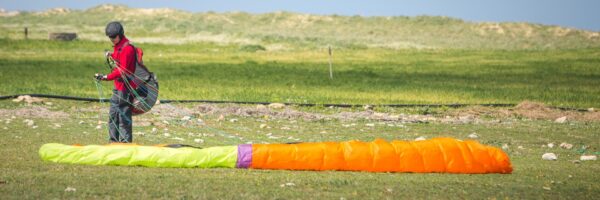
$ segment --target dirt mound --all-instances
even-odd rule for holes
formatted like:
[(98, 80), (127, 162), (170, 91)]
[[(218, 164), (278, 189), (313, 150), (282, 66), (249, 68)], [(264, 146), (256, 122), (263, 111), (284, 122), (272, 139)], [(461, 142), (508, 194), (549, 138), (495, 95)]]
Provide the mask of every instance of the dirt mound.
[(564, 112), (558, 109), (551, 108), (542, 103), (528, 101), (524, 101), (515, 106), (513, 113), (517, 115), (523, 116), (532, 119), (555, 119), (566, 115), (571, 113)]
[(69, 114), (65, 112), (61, 111), (52, 111), (45, 107), (41, 106), (30, 106), (32, 107), (27, 107), (16, 109), (0, 109), (0, 117), (9, 117), (14, 116), (18, 117), (35, 118), (46, 118), (50, 119), (61, 118), (65, 118), (69, 117)]

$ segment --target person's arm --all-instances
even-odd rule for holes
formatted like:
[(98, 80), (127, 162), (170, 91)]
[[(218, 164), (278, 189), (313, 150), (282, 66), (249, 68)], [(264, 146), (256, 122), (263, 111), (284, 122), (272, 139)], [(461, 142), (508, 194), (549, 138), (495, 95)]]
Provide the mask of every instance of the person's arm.
[[(131, 67), (133, 58), (134, 60), (133, 53), (133, 47), (131, 46), (126, 46), (128, 47), (124, 47), (122, 51), (123, 51), (122, 55), (118, 61), (117, 67), (115, 67), (111, 73), (107, 75), (107, 80), (113, 80), (127, 75), (132, 73), (132, 70), (127, 70), (130, 69), (134, 69), (135, 66)], [(132, 64), (135, 65), (135, 63)]]

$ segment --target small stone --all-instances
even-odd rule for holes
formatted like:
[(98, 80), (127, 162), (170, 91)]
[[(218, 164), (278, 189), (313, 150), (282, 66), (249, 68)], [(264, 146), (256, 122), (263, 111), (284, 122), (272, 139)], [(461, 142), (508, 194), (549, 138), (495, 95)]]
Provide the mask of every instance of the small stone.
[(597, 156), (595, 155), (582, 155), (581, 157), (580, 155), (580, 160), (583, 161), (593, 161), (597, 160)]
[(202, 139), (194, 139), (194, 142), (199, 143), (204, 143), (204, 140)]
[(63, 191), (68, 192), (75, 192), (76, 190), (76, 188), (75, 188), (68, 186), (70, 187), (68, 187)]
[(478, 137), (479, 136), (475, 133), (472, 133), (467, 136), (472, 139), (477, 139)]
[(155, 133), (159, 130), (157, 128), (153, 127), (151, 131), (151, 132)]
[(422, 136), (418, 137), (414, 140), (417, 141), (421, 141), (426, 140), (426, 138)]
[(507, 150), (509, 149), (509, 145), (507, 144), (503, 144), (501, 148), (506, 151)]
[(178, 137), (172, 137), (174, 138), (170, 138), (174, 140), (185, 141), (185, 139)]
[(547, 147), (552, 148), (554, 147), (554, 144), (553, 143), (549, 143), (548, 145), (547, 143)]
[(552, 189), (549, 187), (543, 186), (545, 187), (541, 187), (545, 190), (549, 190), (548, 191)]
[(521, 150), (526, 149), (522, 146), (518, 146), (517, 148)]
[(590, 108), (588, 108), (587, 111), (589, 112), (593, 112), (596, 110), (592, 107)]
[(218, 121), (223, 121), (225, 119), (224, 115), (220, 115), (217, 120)]
[(79, 121), (79, 124), (84, 124), (86, 122), (82, 121)]
[(542, 159), (545, 160), (557, 160), (557, 158), (556, 154), (552, 153), (546, 153), (542, 155)]
[(228, 120), (232, 123), (234, 123), (238, 121), (238, 119), (235, 118)]
[(558, 123), (565, 123), (567, 121), (567, 117), (565, 116), (558, 118), (553, 122)]
[(39, 127), (37, 126), (32, 126), (32, 129), (37, 129)]
[(43, 104), (50, 106), (54, 105), (53, 104), (52, 102), (46, 102)]
[(286, 126), (279, 128), (282, 130), (288, 130), (292, 129)]
[(363, 108), (365, 110), (372, 110), (373, 108), (373, 106), (371, 105), (364, 105)]
[(376, 125), (372, 123), (368, 123), (366, 124), (365, 125), (365, 126), (372, 127), (373, 127)]
[(259, 104), (256, 106), (256, 109), (261, 110), (263, 110), (267, 108), (265, 105)]
[(269, 108), (274, 109), (281, 109), (285, 107), (285, 104), (281, 103), (272, 103), (268, 105)]
[(187, 121), (191, 120), (191, 116), (184, 116), (184, 118), (183, 116), (181, 120), (183, 121)]
[(565, 149), (572, 149), (573, 145), (565, 142), (562, 143), (558, 146)]
[(143, 132), (135, 132), (134, 134), (136, 135), (143, 136), (146, 134)]
[(328, 133), (326, 132), (328, 131), (322, 131), (319, 133), (324, 134)]
[(259, 128), (261, 128), (262, 129), (267, 127), (267, 125), (265, 124), (260, 124)]
[(103, 127), (101, 125), (97, 125), (96, 128), (97, 129), (101, 129)]
[(166, 137), (170, 137), (172, 135), (168, 133), (167, 133), (162, 134)]

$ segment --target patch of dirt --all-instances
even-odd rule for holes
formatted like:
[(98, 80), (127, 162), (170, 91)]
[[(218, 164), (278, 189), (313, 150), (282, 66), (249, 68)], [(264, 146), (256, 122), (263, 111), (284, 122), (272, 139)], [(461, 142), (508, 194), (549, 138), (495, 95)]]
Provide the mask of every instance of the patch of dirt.
[(600, 121), (600, 112), (593, 111), (583, 112), (553, 108), (542, 103), (529, 101), (523, 101), (513, 108), (496, 108), (476, 106), (451, 111), (449, 114), (453, 116), (462, 116), (471, 115), (477, 117), (486, 116), (494, 118), (525, 118), (537, 120), (555, 120), (562, 117), (566, 117), (570, 121)]
[(29, 107), (25, 107), (16, 109), (0, 109), (0, 117), (10, 117), (12, 116), (30, 118), (46, 118), (50, 119), (61, 118), (66, 118), (70, 116), (68, 113), (61, 111), (52, 111), (47, 108), (43, 106), (27, 106)]

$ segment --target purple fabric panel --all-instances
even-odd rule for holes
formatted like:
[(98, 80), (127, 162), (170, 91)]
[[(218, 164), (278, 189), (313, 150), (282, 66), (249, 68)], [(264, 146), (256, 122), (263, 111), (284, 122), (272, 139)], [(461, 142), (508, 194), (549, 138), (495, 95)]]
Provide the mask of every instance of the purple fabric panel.
[(238, 154), (236, 166), (238, 168), (249, 168), (252, 162), (252, 145), (250, 144), (240, 144), (242, 145), (238, 145)]

